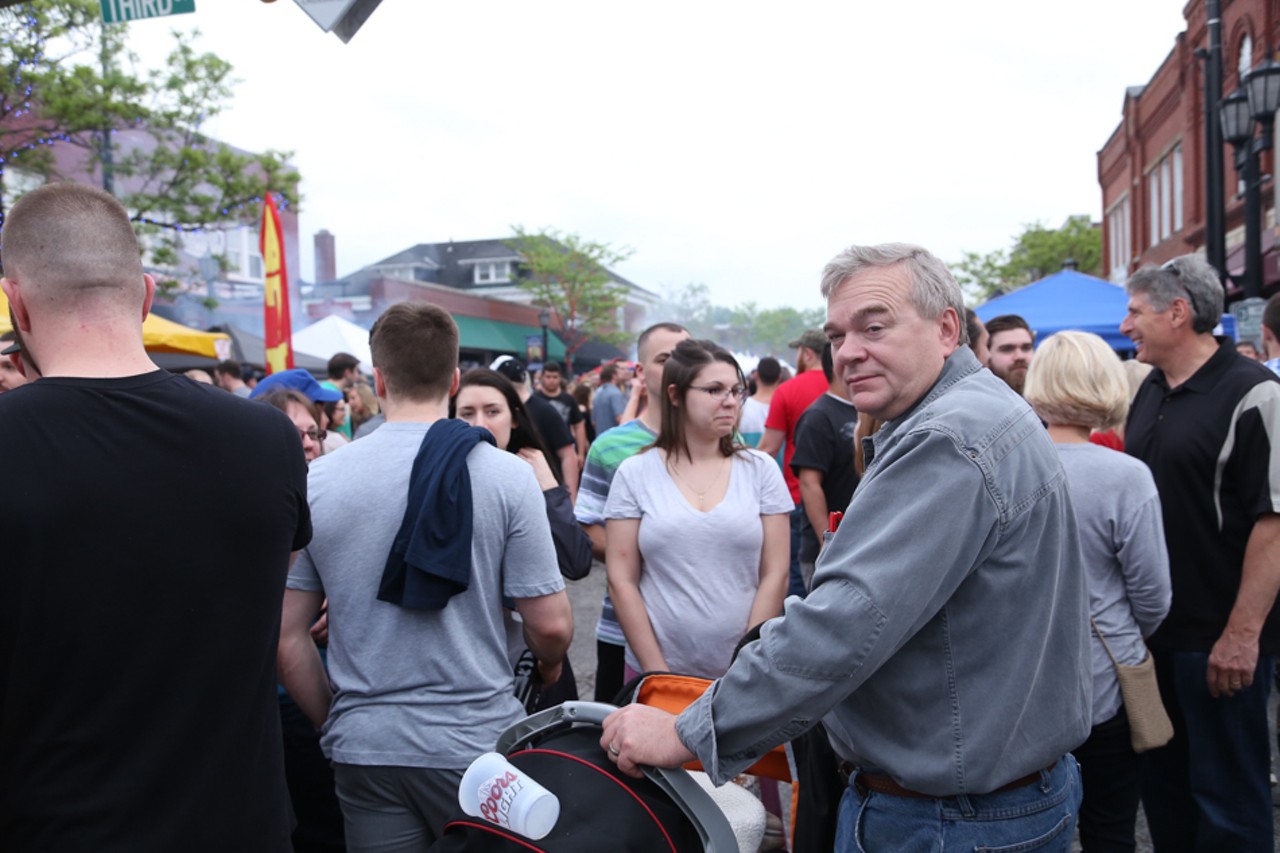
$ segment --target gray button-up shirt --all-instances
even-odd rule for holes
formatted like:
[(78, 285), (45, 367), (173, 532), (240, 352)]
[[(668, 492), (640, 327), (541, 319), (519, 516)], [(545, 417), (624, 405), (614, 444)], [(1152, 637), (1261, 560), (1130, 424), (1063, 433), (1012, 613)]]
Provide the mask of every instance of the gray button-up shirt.
[(1085, 740), (1091, 725), (1088, 600), (1074, 513), (1056, 450), (1029, 406), (962, 347), (948, 359), (936, 384), (916, 406), (885, 426), (863, 450), (870, 461), (837, 535), (821, 555), (809, 598), (789, 601), (784, 617), (765, 624), (759, 641), (746, 646), (731, 669), (677, 719), (677, 733), (718, 784), (732, 778), (761, 754), (823, 720), (840, 757), (887, 772), (905, 787), (936, 796), (987, 792), (1046, 766)]

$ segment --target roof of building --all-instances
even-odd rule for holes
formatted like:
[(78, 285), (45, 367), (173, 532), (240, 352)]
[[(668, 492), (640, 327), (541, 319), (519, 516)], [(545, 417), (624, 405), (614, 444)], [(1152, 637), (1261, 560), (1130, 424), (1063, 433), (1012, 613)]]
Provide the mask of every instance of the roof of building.
[[(497, 285), (506, 286), (511, 282), (479, 283), (475, 281), (474, 264), (487, 261), (519, 260), (520, 254), (514, 245), (515, 238), (451, 241), (441, 243), (419, 243), (376, 262), (361, 270), (380, 270), (390, 267), (418, 266), (413, 279), (465, 290), (484, 289)], [(628, 280), (611, 270), (606, 270), (614, 281), (637, 293), (656, 298), (656, 294)]]

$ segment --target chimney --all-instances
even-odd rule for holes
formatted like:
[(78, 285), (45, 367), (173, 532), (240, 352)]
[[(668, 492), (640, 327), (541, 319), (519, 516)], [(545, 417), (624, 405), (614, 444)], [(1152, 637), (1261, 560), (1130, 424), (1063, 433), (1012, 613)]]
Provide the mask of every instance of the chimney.
[(332, 281), (336, 279), (336, 265), (335, 238), (327, 229), (323, 229), (314, 235), (315, 269), (315, 282), (322, 282)]

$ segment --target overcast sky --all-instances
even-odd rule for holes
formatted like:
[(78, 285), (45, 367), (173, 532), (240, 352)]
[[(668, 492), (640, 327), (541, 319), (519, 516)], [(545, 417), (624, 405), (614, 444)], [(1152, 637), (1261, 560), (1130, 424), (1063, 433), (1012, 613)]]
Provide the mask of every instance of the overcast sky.
[(146, 64), (159, 63), (173, 27), (201, 29), (200, 46), (232, 62), (239, 82), (229, 110), (209, 123), (207, 133), (244, 149), (287, 149), (302, 176), (302, 278), (313, 278), (312, 234), (324, 227), (336, 235), (339, 276), (420, 242), (507, 237), (513, 224), (561, 229), (635, 251), (618, 272), (657, 292), (696, 281), (707, 284), (716, 303), (816, 306), (822, 265), (845, 244), (901, 240), (920, 243), (947, 260), (1007, 246), (1023, 225), (1037, 220), (1056, 227), (1070, 214), (1101, 215), (1095, 156), (1119, 121), (1125, 86), (1147, 83), (1183, 28), (1182, 0), (1078, 0), (1074, 4), (933, 2), (645, 3), (385, 0), (348, 45), (320, 30), (294, 2), (198, 0), (195, 14), (129, 24), (132, 45)]

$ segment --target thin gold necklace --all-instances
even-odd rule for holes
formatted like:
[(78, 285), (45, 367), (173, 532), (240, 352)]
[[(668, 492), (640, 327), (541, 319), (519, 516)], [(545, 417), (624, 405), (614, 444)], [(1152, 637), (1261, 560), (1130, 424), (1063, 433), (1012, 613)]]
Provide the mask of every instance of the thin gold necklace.
[(700, 510), (704, 508), (705, 497), (708, 492), (717, 485), (726, 467), (727, 458), (726, 457), (718, 467), (714, 479), (704, 489), (700, 491), (679, 474), (674, 466), (669, 468), (672, 475), (687, 488), (695, 494), (698, 500), (698, 506)]

